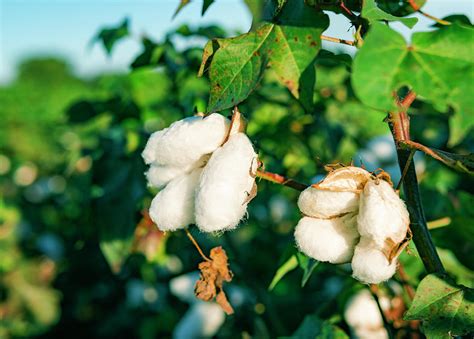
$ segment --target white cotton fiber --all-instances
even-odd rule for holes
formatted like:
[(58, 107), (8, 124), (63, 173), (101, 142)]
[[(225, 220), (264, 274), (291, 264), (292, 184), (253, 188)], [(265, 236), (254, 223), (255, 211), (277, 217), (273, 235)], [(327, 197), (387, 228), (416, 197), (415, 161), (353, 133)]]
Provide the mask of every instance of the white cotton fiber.
[(194, 223), (194, 204), (195, 190), (203, 169), (199, 168), (191, 172), (190, 174), (181, 176), (173, 180), (162, 190), (156, 195), (151, 204), (149, 212), (151, 218), (160, 230), (165, 231), (173, 231), (182, 228), (184, 228), (190, 224)]
[(173, 166), (177, 167), (191, 165), (199, 160), (203, 155), (211, 153), (217, 149), (224, 141), (227, 135), (230, 123), (228, 119), (216, 112), (205, 117), (195, 116), (183, 119), (174, 123), (169, 127), (152, 134), (142, 154), (142, 156), (147, 164), (155, 163), (160, 165)]
[[(344, 317), (352, 332), (354, 334), (360, 339), (384, 339), (388, 338), (379, 309), (375, 300), (367, 289), (363, 289), (349, 299), (346, 305), (344, 313)], [(385, 298), (388, 303), (389, 308), (389, 301)]]
[(146, 174), (148, 185), (152, 187), (160, 188), (166, 185), (167, 183), (176, 178), (183, 175), (188, 174), (192, 171), (197, 168), (202, 167), (206, 164), (210, 156), (209, 155), (205, 155), (196, 162), (190, 165), (177, 167), (175, 166), (165, 166), (156, 164), (152, 164)]
[(199, 185), (196, 194), (196, 223), (201, 230), (207, 232), (211, 232), (235, 228), (246, 213), (247, 203), (248, 198), (252, 191), (255, 180), (252, 174), (255, 172), (257, 164), (257, 156), (250, 141), (246, 135), (242, 133), (232, 134), (227, 142), (213, 153), (209, 161), (203, 171)]
[(301, 212), (306, 215), (317, 218), (331, 218), (349, 212), (355, 212), (358, 210), (359, 202), (359, 194), (352, 192), (338, 192), (318, 189), (310, 186), (301, 193), (298, 200), (298, 206)]
[(369, 239), (362, 237), (360, 242), (355, 248), (354, 255), (351, 264), (354, 278), (365, 283), (377, 284), (387, 280), (392, 277), (395, 273), (397, 265), (397, 259), (393, 259), (391, 265), (385, 255), (374, 242)]
[(345, 263), (350, 261), (354, 252), (354, 248), (358, 241), (359, 237), (357, 230), (355, 215), (346, 215), (346, 216), (330, 219), (320, 219), (308, 217), (303, 217), (299, 222), (295, 230), (295, 240), (300, 251), (313, 258), (320, 261), (333, 263), (334, 264)]
[(370, 180), (366, 185), (361, 195), (358, 219), (358, 229), (361, 236), (370, 237), (380, 247), (384, 247), (386, 239), (390, 239), (395, 243), (399, 243), (405, 239), (409, 224), (409, 215), (405, 205), (389, 183), (383, 180)]
[(332, 171), (320, 182), (304, 190), (300, 195), (298, 201), (298, 207), (305, 215), (317, 218), (331, 218), (346, 213), (353, 212), (357, 212), (359, 205), (359, 194), (370, 177), (370, 173), (361, 168), (349, 166), (340, 168)]
[(316, 186), (321, 189), (343, 191), (360, 192), (364, 187), (367, 182), (371, 176), (369, 172), (362, 168), (351, 166), (338, 168), (332, 171), (327, 175), (325, 179), (313, 186)]
[(162, 187), (175, 178), (185, 174), (186, 170), (181, 167), (164, 166), (152, 164), (149, 169), (146, 173), (146, 177), (148, 182), (148, 185), (152, 187), (160, 188)]

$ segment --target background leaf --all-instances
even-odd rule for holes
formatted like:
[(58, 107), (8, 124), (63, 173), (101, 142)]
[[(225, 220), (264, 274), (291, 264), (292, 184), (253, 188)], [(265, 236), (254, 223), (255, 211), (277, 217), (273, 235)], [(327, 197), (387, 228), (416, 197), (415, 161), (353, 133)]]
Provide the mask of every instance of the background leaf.
[[(434, 104), (438, 110), (445, 111), (448, 106), (452, 106), (456, 112), (453, 118), (453, 122), (450, 126), (450, 145), (454, 144), (460, 141), (464, 134), (474, 126), (474, 119), (471, 118), (474, 113), (474, 97), (466, 94), (474, 92), (474, 84), (471, 80), (474, 72), (474, 61), (472, 57), (471, 48), (474, 42), (473, 30), (471, 26), (456, 24), (444, 27), (432, 32), (414, 33), (412, 40), (412, 45), (407, 46), (402, 36), (385, 25), (378, 23), (374, 23), (354, 61), (353, 75), (351, 79), (355, 92), (362, 102), (369, 106), (383, 110), (391, 110), (396, 109), (392, 95), (402, 86), (409, 86), (422, 98)], [(375, 55), (378, 62), (372, 62)]]
[(129, 35), (129, 21), (126, 17), (122, 22), (122, 23), (115, 27), (108, 27), (104, 28), (99, 32), (94, 41), (100, 41), (105, 49), (108, 55), (110, 55), (115, 44), (120, 40)]

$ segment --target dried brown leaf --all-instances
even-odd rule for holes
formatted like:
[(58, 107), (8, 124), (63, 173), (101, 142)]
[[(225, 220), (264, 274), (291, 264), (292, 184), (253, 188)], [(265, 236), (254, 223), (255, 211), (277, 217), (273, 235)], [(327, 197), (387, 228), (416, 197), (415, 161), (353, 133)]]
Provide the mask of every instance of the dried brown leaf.
[(217, 302), (227, 314), (232, 314), (233, 310), (227, 299), (227, 298), (223, 289), (223, 283), (231, 281), (233, 276), (228, 267), (228, 259), (225, 251), (220, 246), (211, 249), (210, 256), (210, 260), (199, 263), (199, 270), (201, 271), (200, 278), (196, 283), (195, 288), (195, 294), (197, 298), (206, 301), (211, 301), (215, 298)]

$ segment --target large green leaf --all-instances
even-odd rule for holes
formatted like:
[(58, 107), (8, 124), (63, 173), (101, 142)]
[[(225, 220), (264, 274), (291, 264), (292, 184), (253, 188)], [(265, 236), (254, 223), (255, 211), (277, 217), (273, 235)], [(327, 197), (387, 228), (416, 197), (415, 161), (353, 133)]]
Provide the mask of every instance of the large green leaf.
[(387, 110), (396, 109), (392, 94), (403, 86), (409, 86), (422, 98), (433, 103), (438, 110), (445, 111), (448, 106), (452, 106), (456, 112), (450, 125), (451, 131), (450, 144), (457, 143), (474, 124), (474, 96), (466, 94), (474, 92), (474, 83), (472, 79), (474, 71), (474, 59), (472, 55), (472, 48), (474, 41), (473, 27), (455, 23), (432, 32), (414, 33), (411, 45), (407, 45), (402, 36), (385, 25), (378, 23), (374, 23), (354, 61), (352, 83), (356, 94), (364, 104), (378, 109)]
[(295, 269), (298, 267), (298, 260), (296, 254), (294, 254), (278, 268), (268, 288), (269, 291), (273, 290), (274, 288), (278, 283), (286, 274)]
[[(208, 111), (219, 111), (233, 106), (246, 99), (259, 82), (266, 67), (270, 67), (276, 74), (279, 81), (287, 87), (296, 98), (300, 98), (301, 83), (306, 84), (302, 87), (314, 87), (314, 60), (320, 48), (320, 35), (328, 23), (327, 16), (309, 7), (304, 7), (302, 0), (285, 6), (278, 14), (278, 24), (266, 22), (261, 25), (254, 31), (230, 39), (216, 39), (206, 45), (204, 52), (200, 75), (210, 60), (209, 75), (211, 86)], [(303, 96), (305, 108), (311, 106), (313, 98), (305, 93)]]
[(428, 338), (450, 338), (453, 336), (465, 335), (474, 332), (474, 290), (463, 286), (457, 286), (442, 276), (431, 274), (423, 279), (418, 286), (416, 294), (412, 304), (405, 316), (406, 320), (423, 320), (423, 330)]
[(361, 16), (365, 18), (371, 23), (382, 20), (385, 21), (398, 21), (402, 23), (409, 28), (411, 28), (417, 23), (418, 19), (416, 18), (408, 18), (398, 17), (386, 12), (379, 8), (374, 0), (365, 0), (363, 6)]

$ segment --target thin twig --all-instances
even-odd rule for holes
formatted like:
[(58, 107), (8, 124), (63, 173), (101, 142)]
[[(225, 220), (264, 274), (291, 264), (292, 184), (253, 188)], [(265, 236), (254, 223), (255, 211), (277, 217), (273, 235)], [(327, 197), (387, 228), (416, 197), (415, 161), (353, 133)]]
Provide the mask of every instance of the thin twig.
[(196, 248), (199, 253), (203, 259), (210, 262), (211, 261), (213, 261), (207, 257), (203, 252), (197, 242), (187, 228), (186, 227), (185, 231), (188, 237)]
[(404, 168), (400, 179), (398, 184), (397, 185), (396, 189), (397, 191), (399, 190), (404, 179), (408, 171), (409, 166), (413, 158), (416, 151), (413, 148), (410, 152), (409, 159), (408, 157), (407, 163), (406, 163)]
[(409, 5), (417, 12), (426, 17), (433, 20), (442, 25), (450, 25), (451, 23), (451, 22), (444, 20), (438, 18), (425, 12), (420, 9), (421, 7), (413, 0), (408, 0)]
[(332, 42), (339, 43), (351, 46), (355, 46), (355, 42), (350, 40), (348, 40), (332, 37), (327, 36), (323, 35), (320, 36), (321, 40), (324, 40)]
[(375, 300), (382, 318), (384, 326), (390, 339), (392, 339), (393, 335), (391, 330), (391, 326), (389, 322), (388, 321), (383, 309), (382, 309), (378, 295), (379, 289), (378, 291), (378, 286), (374, 284), (371, 284), (369, 288), (370, 292)]
[(401, 280), (401, 282), (406, 292), (410, 299), (411, 300), (413, 300), (415, 296), (415, 291), (411, 285), (409, 283), (409, 278), (402, 264), (400, 263), (399, 262), (398, 269), (398, 274)]
[(268, 172), (261, 170), (257, 170), (256, 176), (262, 179), (289, 187), (299, 191), (302, 191), (308, 187), (307, 185), (298, 182), (292, 179), (285, 178), (285, 177), (275, 173)]

